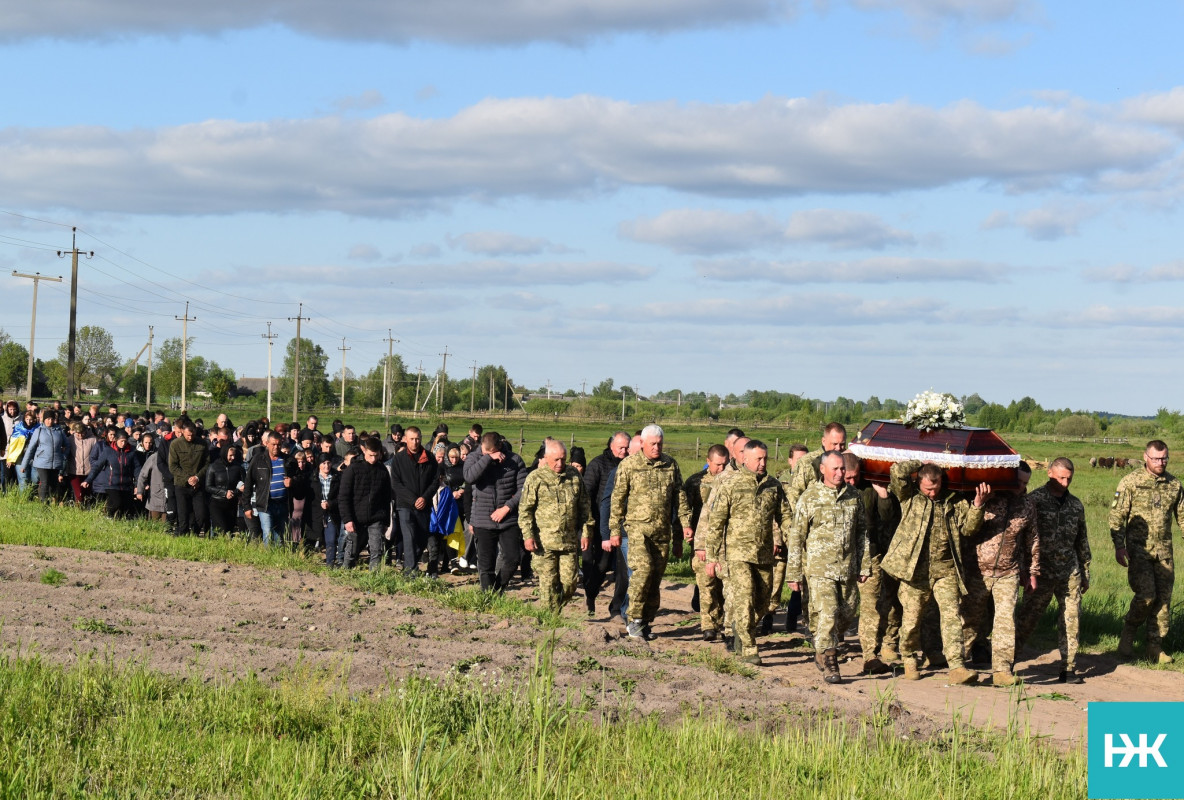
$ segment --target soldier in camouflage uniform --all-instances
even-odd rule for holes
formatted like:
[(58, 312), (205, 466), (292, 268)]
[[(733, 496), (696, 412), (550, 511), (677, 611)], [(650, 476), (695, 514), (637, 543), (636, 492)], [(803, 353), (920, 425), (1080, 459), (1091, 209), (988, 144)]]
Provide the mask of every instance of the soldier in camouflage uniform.
[(533, 568), (539, 579), (539, 590), (541, 603), (557, 614), (574, 595), (578, 573), (578, 559), (581, 550), (587, 550), (595, 532), (588, 496), (578, 470), (566, 465), (566, 448), (562, 442), (548, 437), (544, 443), (544, 454), (539, 466), (526, 478), (518, 509), (520, 525), (526, 550), (533, 553)]
[(694, 556), (692, 560), (692, 568), (695, 574), (700, 607), (702, 637), (706, 641), (713, 642), (719, 639), (724, 623), (724, 592), (722, 579), (718, 576), (708, 576), (706, 570), (706, 531), (709, 514), (702, 513), (708, 505), (711, 494), (729, 459), (728, 450), (722, 445), (711, 445), (707, 455), (707, 467), (688, 478), (684, 487), (691, 509), (691, 526), (694, 530), (693, 540)]
[[(823, 430), (819, 449), (808, 452), (797, 461), (786, 487), (786, 491), (791, 507), (796, 509), (796, 505), (802, 494), (811, 484), (821, 480), (820, 463), (822, 455), (830, 451), (843, 452), (846, 448), (846, 429), (841, 423), (833, 422), (827, 424)], [(797, 602), (791, 596), (790, 605), (792, 609), (795, 605), (799, 606), (809, 628), (813, 631), (813, 618), (809, 608), (808, 578), (800, 581), (800, 590), (796, 592)], [(787, 633), (790, 629), (789, 613), (787, 613)]]
[[(766, 635), (771, 633), (775, 614), (780, 606), (786, 577), (785, 562), (785, 553), (781, 552), (774, 560), (773, 583), (768, 612), (761, 623), (761, 634)], [(803, 444), (794, 444), (789, 447), (789, 455), (787, 461), (787, 468), (777, 475), (778, 480), (786, 490), (792, 477), (793, 468), (809, 452)], [(791, 603), (791, 608), (787, 608), (786, 631), (791, 631), (800, 612), (801, 604), (800, 593), (796, 593), (797, 603)]]
[(649, 425), (642, 430), (640, 451), (622, 460), (617, 470), (610, 503), (609, 529), (614, 531), (623, 529), (629, 540), (628, 565), (632, 572), (629, 589), (629, 618), (626, 631), (631, 638), (655, 639), (650, 627), (660, 606), (660, 584), (669, 556), (672, 526), (679, 520), (684, 537), (694, 533), (689, 526), (690, 512), (679, 468), (673, 458), (662, 453), (663, 431), (658, 425)]
[(1081, 683), (1082, 679), (1076, 672), (1076, 659), (1079, 642), (1079, 623), (1082, 595), (1088, 588), (1091, 556), (1083, 503), (1068, 491), (1073, 475), (1074, 466), (1068, 458), (1060, 457), (1051, 462), (1048, 471), (1048, 482), (1028, 495), (1037, 511), (1041, 561), (1041, 575), (1034, 591), (1025, 591), (1023, 601), (1017, 613), (1016, 628), (1017, 650), (1022, 647), (1035, 629), (1038, 621), (1053, 597), (1058, 600), (1058, 642), (1061, 658), (1060, 683)]
[[(931, 597), (936, 600), (941, 622), (944, 653), (949, 667), (948, 681), (954, 684), (975, 683), (978, 675), (964, 667), (962, 623), (959, 611), (960, 597), (966, 592), (962, 564), (962, 537), (975, 535), (982, 522), (982, 506), (991, 489), (985, 483), (978, 487), (973, 505), (949, 490), (943, 490), (944, 474), (936, 465), (909, 460), (893, 464), (890, 473), (890, 490), (901, 503), (901, 521), (882, 562), (882, 570), (900, 581), (899, 593), (902, 607), (901, 648), (905, 679), (915, 680), (920, 677), (916, 657), (919, 644), (919, 622), (922, 610)], [(918, 470), (917, 481), (910, 478)]]
[(1178, 479), (1166, 471), (1169, 450), (1164, 442), (1155, 440), (1148, 443), (1144, 453), (1144, 468), (1125, 476), (1119, 483), (1109, 516), (1109, 525), (1117, 562), (1128, 569), (1128, 581), (1134, 593), (1117, 649), (1121, 657), (1128, 658), (1133, 655), (1133, 640), (1138, 628), (1147, 622), (1147, 655), (1154, 663), (1171, 663), (1172, 657), (1163, 651), (1163, 640), (1169, 630), (1170, 604), (1174, 581), (1174, 555), (1171, 534), (1172, 516), (1181, 525), (1184, 512), (1184, 489)]
[(870, 574), (867, 580), (859, 584), (858, 632), (863, 660), (862, 673), (867, 674), (880, 674), (890, 671), (889, 663), (899, 660), (896, 649), (899, 634), (900, 616), (897, 580), (883, 574), (880, 563), (899, 521), (899, 505), (884, 487), (861, 483), (861, 459), (847, 451), (843, 456), (846, 483), (857, 490), (863, 503), (868, 534), (868, 552), (870, 563)]
[(762, 664), (756, 644), (757, 623), (768, 605), (774, 555), (782, 546), (780, 536), (774, 533), (776, 526), (788, 524), (790, 511), (785, 493), (778, 481), (766, 473), (767, 447), (758, 440), (748, 441), (742, 454), (742, 467), (725, 481), (717, 483), (711, 501), (705, 545), (706, 572), (715, 576), (721, 569), (727, 573), (728, 594), (726, 602), (731, 605), (730, 617), (733, 623), (737, 647), (744, 662), (758, 665)]
[(827, 683), (841, 683), (837, 659), (837, 648), (856, 613), (858, 585), (865, 582), (871, 573), (867, 531), (868, 520), (860, 492), (845, 482), (844, 456), (837, 452), (828, 452), (819, 461), (822, 480), (811, 485), (804, 491), (798, 501), (787, 541), (787, 574), (791, 589), (798, 589), (804, 576), (811, 587), (811, 611), (814, 621), (815, 662)]
[(965, 651), (972, 652), (976, 643), (984, 644), (989, 633), (991, 645), (992, 682), (996, 686), (1011, 686), (1017, 682), (1013, 672), (1016, 636), (1015, 629), (1016, 608), (1020, 587), (1033, 590), (1041, 573), (1040, 541), (1037, 529), (1037, 512), (1026, 492), (1032, 469), (1022, 461), (1018, 469), (1018, 489), (995, 490), (983, 505), (983, 524), (975, 536), (964, 538), (967, 594), (962, 598), (963, 638)]

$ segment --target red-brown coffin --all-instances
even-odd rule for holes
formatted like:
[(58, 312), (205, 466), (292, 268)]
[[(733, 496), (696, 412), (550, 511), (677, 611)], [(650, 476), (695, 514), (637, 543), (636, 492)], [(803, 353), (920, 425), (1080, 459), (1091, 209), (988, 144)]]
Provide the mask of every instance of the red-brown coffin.
[[(887, 456), (878, 459), (876, 450), (918, 451), (924, 453), (995, 457), (1012, 456), (1018, 462), (1018, 453), (991, 429), (970, 427), (924, 431), (908, 427), (899, 422), (876, 420), (867, 425), (853, 444), (862, 459), (862, 476), (874, 482), (884, 484), (889, 483), (889, 471), (894, 460)], [(979, 466), (943, 466), (948, 488), (957, 491), (972, 491), (979, 483), (986, 482), (997, 488), (1012, 488), (1018, 485), (1016, 466)]]

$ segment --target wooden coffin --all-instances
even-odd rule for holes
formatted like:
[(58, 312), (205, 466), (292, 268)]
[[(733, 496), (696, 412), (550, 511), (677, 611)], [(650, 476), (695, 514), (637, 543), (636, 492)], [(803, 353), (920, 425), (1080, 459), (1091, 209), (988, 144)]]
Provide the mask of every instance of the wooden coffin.
[(849, 447), (850, 451), (862, 459), (862, 476), (876, 483), (887, 484), (892, 463), (912, 459), (934, 462), (943, 468), (948, 488), (958, 491), (972, 491), (980, 483), (986, 482), (997, 488), (1012, 488), (1018, 485), (1017, 469), (1021, 456), (991, 429), (970, 427), (924, 431), (908, 427), (901, 422), (877, 420), (867, 425)]

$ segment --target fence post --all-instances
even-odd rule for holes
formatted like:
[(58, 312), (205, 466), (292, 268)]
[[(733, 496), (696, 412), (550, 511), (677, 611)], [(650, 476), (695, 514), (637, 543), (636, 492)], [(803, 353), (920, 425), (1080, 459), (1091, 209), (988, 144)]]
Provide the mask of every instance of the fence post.
[(574, 437), (575, 439), (574, 432), (571, 434), (570, 441), (569, 450), (571, 449), (570, 448), (574, 447)]
[(697, 462), (700, 457), (700, 437), (696, 437), (696, 447), (695, 456)]
[(525, 446), (524, 433), (524, 428), (520, 427), (520, 436), (518, 452), (521, 456)]
[(780, 461), (779, 446), (779, 436), (775, 440), (775, 460)]

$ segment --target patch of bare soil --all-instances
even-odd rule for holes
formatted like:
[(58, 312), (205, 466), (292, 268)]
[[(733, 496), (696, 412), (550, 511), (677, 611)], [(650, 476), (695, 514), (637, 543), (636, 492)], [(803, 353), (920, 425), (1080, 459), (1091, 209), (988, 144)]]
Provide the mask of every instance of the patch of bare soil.
[[(87, 656), (139, 662), (153, 669), (178, 674), (275, 676), (300, 665), (347, 673), (350, 691), (380, 690), (393, 678), (416, 674), (437, 679), (453, 672), (513, 688), (528, 676), (538, 652), (554, 637), (553, 661), (558, 688), (599, 707), (674, 718), (686, 713), (722, 713), (738, 722), (763, 724), (822, 708), (847, 716), (883, 714), (904, 732), (924, 733), (947, 726), (955, 714), (974, 723), (1002, 727), (1013, 721), (1068, 747), (1084, 736), (1087, 702), (1105, 700), (1184, 700), (1184, 679), (1177, 673), (1131, 668), (1108, 656), (1082, 656), (1084, 686), (1057, 684), (1057, 653), (1041, 653), (1017, 667), (1027, 684), (1022, 691), (945, 685), (941, 671), (914, 682), (860, 675), (858, 654), (841, 667), (845, 682), (834, 687), (824, 684), (798, 634), (776, 634), (760, 641), (765, 664), (754, 678), (720, 673), (724, 645), (701, 642), (697, 614), (690, 613), (691, 586), (663, 584), (663, 611), (653, 627), (659, 638), (649, 643), (625, 639), (620, 620), (585, 619), (580, 598), (566, 611), (576, 626), (548, 632), (531, 621), (456, 611), (415, 596), (366, 594), (317, 574), (64, 549), (6, 546), (0, 549), (0, 644), (68, 664)], [(58, 586), (41, 583), (41, 577), (50, 567), (66, 575)], [(525, 586), (514, 591), (528, 600), (535, 590)]]

